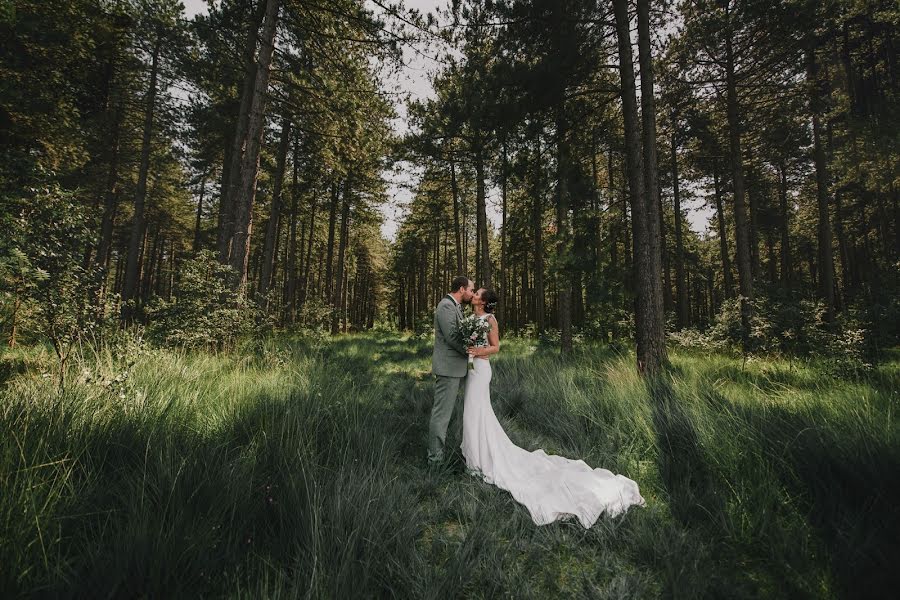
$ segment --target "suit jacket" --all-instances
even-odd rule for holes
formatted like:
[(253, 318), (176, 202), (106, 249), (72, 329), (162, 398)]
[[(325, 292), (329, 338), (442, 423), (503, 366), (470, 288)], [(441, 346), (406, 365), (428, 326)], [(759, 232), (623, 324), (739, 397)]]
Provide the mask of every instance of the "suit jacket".
[(466, 377), (468, 368), (467, 364), (468, 358), (465, 345), (459, 332), (459, 322), (462, 317), (462, 310), (450, 295), (446, 295), (437, 305), (434, 312), (434, 345), (432, 361), (432, 371), (434, 375), (456, 377)]

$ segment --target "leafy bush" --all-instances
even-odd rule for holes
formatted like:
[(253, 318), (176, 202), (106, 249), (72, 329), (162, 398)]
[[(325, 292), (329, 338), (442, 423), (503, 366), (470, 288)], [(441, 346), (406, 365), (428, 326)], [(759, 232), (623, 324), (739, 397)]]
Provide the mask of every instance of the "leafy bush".
[(198, 348), (220, 349), (233, 347), (237, 339), (254, 331), (258, 309), (251, 303), (241, 298), (228, 284), (231, 268), (218, 262), (212, 251), (201, 251), (198, 255), (185, 263), (172, 302), (156, 297), (147, 308), (150, 337), (160, 344)]
[(581, 332), (588, 338), (610, 342), (614, 340), (627, 339), (633, 337), (634, 327), (634, 314), (619, 307), (610, 309), (606, 305), (602, 309), (596, 310), (594, 314), (588, 314)]
[(320, 340), (327, 338), (330, 334), (331, 321), (333, 316), (333, 308), (316, 295), (307, 299), (301, 306), (298, 312), (296, 329), (302, 332), (304, 336)]
[[(84, 248), (94, 241), (86, 225), (88, 221), (82, 205), (73, 194), (53, 185), (30, 188), (23, 197), (4, 197), (0, 202), (0, 212), (4, 234), (0, 247), (0, 282), (5, 313), (10, 315), (17, 328), (23, 323), (35, 333), (49, 341), (59, 362), (59, 384), (63, 388), (67, 361), (72, 350), (85, 336), (89, 336), (103, 326), (104, 315), (94, 307), (100, 282), (99, 270), (84, 264)], [(12, 342), (13, 330), (11, 325), (9, 333)]]
[(418, 312), (415, 317), (414, 336), (418, 339), (424, 340), (429, 339), (434, 335), (434, 314), (432, 310), (426, 309)]
[[(750, 354), (781, 354), (789, 356), (823, 358), (833, 374), (840, 376), (854, 376), (868, 372), (872, 368), (877, 349), (872, 337), (873, 325), (866, 321), (867, 313), (860, 310), (850, 309), (840, 314), (833, 323), (827, 323), (825, 306), (821, 301), (808, 299), (774, 300), (762, 297), (754, 300), (748, 348)], [(742, 351), (742, 331), (739, 299), (729, 299), (724, 302), (712, 326), (705, 331), (686, 329), (669, 333), (669, 340), (681, 347), (714, 351)]]

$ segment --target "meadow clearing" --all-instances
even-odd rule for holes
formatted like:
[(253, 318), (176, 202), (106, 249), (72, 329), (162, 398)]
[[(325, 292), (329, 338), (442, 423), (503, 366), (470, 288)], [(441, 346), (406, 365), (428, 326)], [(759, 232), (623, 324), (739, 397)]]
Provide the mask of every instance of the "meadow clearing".
[(634, 373), (633, 355), (608, 345), (586, 344), (564, 361), (556, 349), (525, 339), (507, 339), (495, 361), (491, 400), (502, 423), (517, 445), (583, 459), (635, 479), (648, 503), (616, 519), (602, 518), (588, 531), (572, 520), (538, 528), (509, 494), (466, 474), (459, 450), (461, 397), (447, 445), (455, 450), (444, 470), (426, 468), (425, 439), (433, 389), (429, 342), (385, 331), (320, 340), (275, 336), (219, 354), (157, 349), (129, 338), (99, 350), (85, 350), (70, 363), (66, 390), (58, 391), (51, 354), (41, 346), (5, 351), (0, 394), (0, 583), (5, 595), (107, 597), (410, 597), (783, 598), (887, 597), (899, 582), (900, 522), (895, 504), (900, 488), (900, 362), (895, 355), (863, 379), (835, 379), (817, 362), (753, 359), (671, 350), (672, 371), (650, 388)]

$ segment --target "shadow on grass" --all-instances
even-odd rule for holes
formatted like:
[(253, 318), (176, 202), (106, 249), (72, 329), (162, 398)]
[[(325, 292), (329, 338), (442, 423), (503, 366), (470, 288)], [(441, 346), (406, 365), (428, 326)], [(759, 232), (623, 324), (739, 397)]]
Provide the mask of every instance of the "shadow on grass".
[(854, 431), (831, 422), (823, 411), (803, 414), (792, 413), (781, 407), (768, 407), (764, 410), (744, 405), (731, 404), (730, 408), (756, 436), (775, 465), (777, 474), (784, 486), (800, 499), (809, 522), (819, 534), (827, 549), (830, 567), (842, 597), (855, 598), (885, 598), (894, 596), (900, 584), (900, 512), (897, 508), (897, 499), (900, 495), (900, 450), (888, 440), (877, 438), (872, 431)]
[(797, 542), (783, 531), (783, 522), (794, 525), (768, 501), (774, 493), (770, 482), (765, 480), (766, 469), (762, 465), (723, 461), (723, 457), (713, 456), (701, 440), (693, 420), (668, 380), (661, 378), (648, 382), (659, 451), (658, 466), (663, 486), (667, 492), (669, 510), (690, 541), (685, 546), (688, 556), (669, 556), (668, 571), (675, 565), (686, 564), (685, 571), (665, 579), (672, 587), (667, 594), (678, 597), (755, 598), (764, 597), (819, 598), (822, 590), (815, 587), (819, 566), (804, 556), (801, 564), (786, 564), (778, 557), (795, 555)]
[(648, 383), (653, 411), (653, 418), (659, 449), (659, 471), (670, 500), (670, 510), (677, 520), (689, 527), (719, 527), (724, 511), (723, 500), (719, 491), (721, 484), (709, 465), (691, 418), (685, 411), (669, 381), (659, 378)]
[[(64, 399), (51, 409), (28, 416), (28, 436), (20, 436), (21, 451), (36, 463), (72, 453), (76, 465), (69, 480), (38, 490), (40, 471), (27, 465), (3, 463), (18, 479), (4, 480), (3, 512), (50, 497), (52, 511), (33, 516), (56, 533), (42, 557), (2, 543), (2, 556), (13, 553), (31, 562), (12, 566), (0, 579), (6, 592), (53, 597), (150, 597), (219, 596), (253, 588), (268, 574), (278, 573), (277, 589), (267, 589), (265, 595), (344, 597), (422, 596), (429, 583), (429, 574), (415, 545), (424, 527), (416, 489), (400, 459), (405, 428), (382, 406), (353, 399), (296, 393), (281, 399), (260, 397), (239, 406), (211, 431), (199, 432), (175, 411), (117, 412), (95, 422), (75, 416), (77, 398)], [(334, 374), (324, 369), (312, 389), (324, 389)]]

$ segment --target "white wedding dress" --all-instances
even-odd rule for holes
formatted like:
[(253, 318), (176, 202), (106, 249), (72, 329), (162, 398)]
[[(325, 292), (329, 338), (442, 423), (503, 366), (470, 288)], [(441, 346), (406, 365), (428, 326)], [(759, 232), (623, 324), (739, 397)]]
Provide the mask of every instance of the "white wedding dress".
[(575, 516), (585, 528), (590, 528), (604, 511), (610, 516), (618, 515), (633, 505), (644, 505), (644, 500), (635, 481), (602, 468), (593, 469), (583, 461), (547, 454), (541, 449), (530, 452), (515, 445), (506, 434), (493, 411), (490, 400), (491, 365), (489, 360), (476, 358), (474, 362), (475, 368), (469, 371), (465, 385), (462, 452), (469, 469), (481, 475), (485, 481), (510, 492), (513, 497), (527, 508), (535, 524), (544, 525), (569, 516)]

